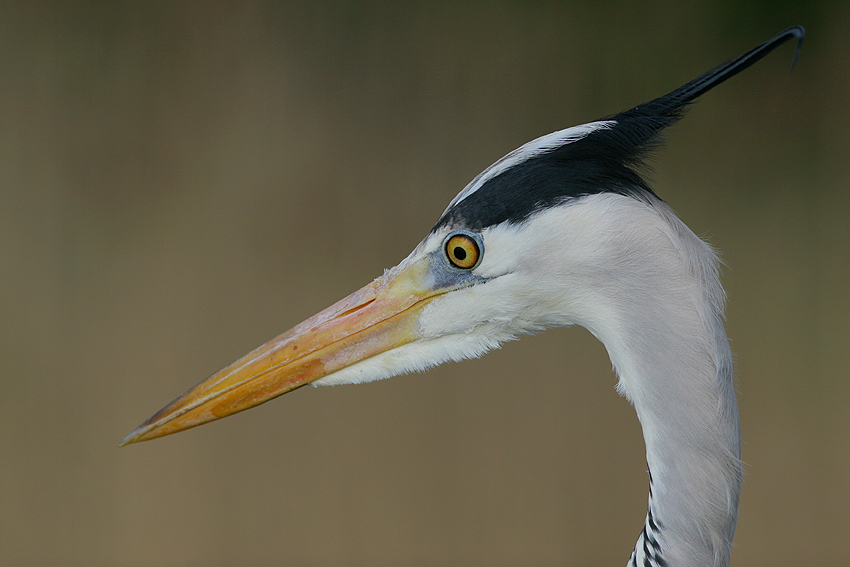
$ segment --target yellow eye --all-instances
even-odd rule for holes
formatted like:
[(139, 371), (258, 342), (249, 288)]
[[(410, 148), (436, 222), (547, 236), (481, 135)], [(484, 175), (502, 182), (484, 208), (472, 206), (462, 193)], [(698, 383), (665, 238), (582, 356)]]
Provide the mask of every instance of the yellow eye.
[(450, 262), (456, 267), (462, 269), (470, 269), (476, 266), (480, 258), (480, 250), (478, 244), (475, 239), (468, 235), (460, 233), (450, 237), (447, 241), (445, 247), (446, 254)]

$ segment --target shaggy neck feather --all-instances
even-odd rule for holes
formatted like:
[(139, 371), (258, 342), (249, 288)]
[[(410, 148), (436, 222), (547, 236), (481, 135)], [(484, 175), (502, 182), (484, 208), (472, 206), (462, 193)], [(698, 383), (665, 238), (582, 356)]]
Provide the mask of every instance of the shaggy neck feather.
[(611, 269), (617, 272), (618, 292), (607, 295), (608, 316), (589, 325), (606, 346), (619, 377), (618, 389), (633, 403), (643, 429), (651, 481), (648, 517), (631, 560), (635, 565), (728, 566), (736, 520), (741, 477), (739, 421), (733, 383), (730, 347), (723, 326), (723, 292), (718, 280), (716, 256), (709, 246), (700, 240), (661, 202), (648, 205), (658, 220), (631, 233), (634, 263), (628, 254), (611, 262)]

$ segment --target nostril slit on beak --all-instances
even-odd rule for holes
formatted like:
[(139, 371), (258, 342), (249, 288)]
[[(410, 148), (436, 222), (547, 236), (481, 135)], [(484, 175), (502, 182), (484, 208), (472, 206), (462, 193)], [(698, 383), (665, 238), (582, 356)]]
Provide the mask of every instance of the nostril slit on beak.
[(345, 317), (366, 307), (375, 301), (375, 297), (365, 302), (340, 313), (336, 318), (341, 318)]

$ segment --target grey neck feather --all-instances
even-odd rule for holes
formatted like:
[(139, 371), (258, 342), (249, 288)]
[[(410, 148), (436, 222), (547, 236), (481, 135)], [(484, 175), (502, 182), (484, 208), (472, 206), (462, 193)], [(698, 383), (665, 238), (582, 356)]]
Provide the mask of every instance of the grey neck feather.
[(618, 260), (619, 293), (609, 293), (613, 324), (603, 324), (591, 329), (605, 344), (620, 378), (618, 389), (633, 403), (643, 429), (651, 481), (648, 517), (629, 564), (637, 566), (728, 566), (736, 523), (741, 474), (739, 421), (733, 383), (731, 354), (723, 323), (724, 296), (717, 274), (717, 259), (712, 249), (693, 234), (662, 202), (652, 202), (651, 207), (661, 218), (647, 237), (632, 238), (630, 257), (642, 260)]

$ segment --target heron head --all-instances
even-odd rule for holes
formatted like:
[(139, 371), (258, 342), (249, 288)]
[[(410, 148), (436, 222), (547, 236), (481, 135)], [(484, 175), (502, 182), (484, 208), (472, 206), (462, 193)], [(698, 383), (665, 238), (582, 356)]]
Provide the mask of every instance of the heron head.
[(403, 373), (417, 371), (449, 361), (479, 356), (507, 339), (551, 325), (552, 310), (540, 301), (532, 266), (538, 265), (536, 282), (546, 281), (538, 269), (547, 264), (542, 257), (534, 258), (534, 253), (543, 254), (536, 232), (523, 225), (504, 224), (477, 231), (443, 226), (430, 233), (405, 260), (357, 291), (253, 351), (192, 388), (142, 424), (121, 442), (125, 444), (146, 440), (173, 433), (247, 409), (305, 385), (328, 385), (367, 382)]
[(555, 132), (521, 146), (482, 172), (454, 198), (429, 234), (406, 259), (363, 288), (251, 352), (186, 392), (146, 421), (123, 440), (122, 445), (163, 436), (244, 410), (307, 384), (321, 385), (366, 382), (480, 355), (504, 341), (554, 325), (582, 324), (593, 331), (594, 319), (607, 316), (598, 295), (623, 284), (622, 273), (638, 273), (643, 286), (651, 287), (657, 271), (647, 270), (648, 251), (675, 250), (665, 233), (673, 224), (661, 222), (655, 231), (653, 223), (666, 209), (638, 173), (644, 155), (657, 144), (660, 132), (680, 118), (692, 100), (754, 63), (789, 38), (802, 38), (802, 28), (791, 28), (762, 45), (659, 98), (606, 119)]

